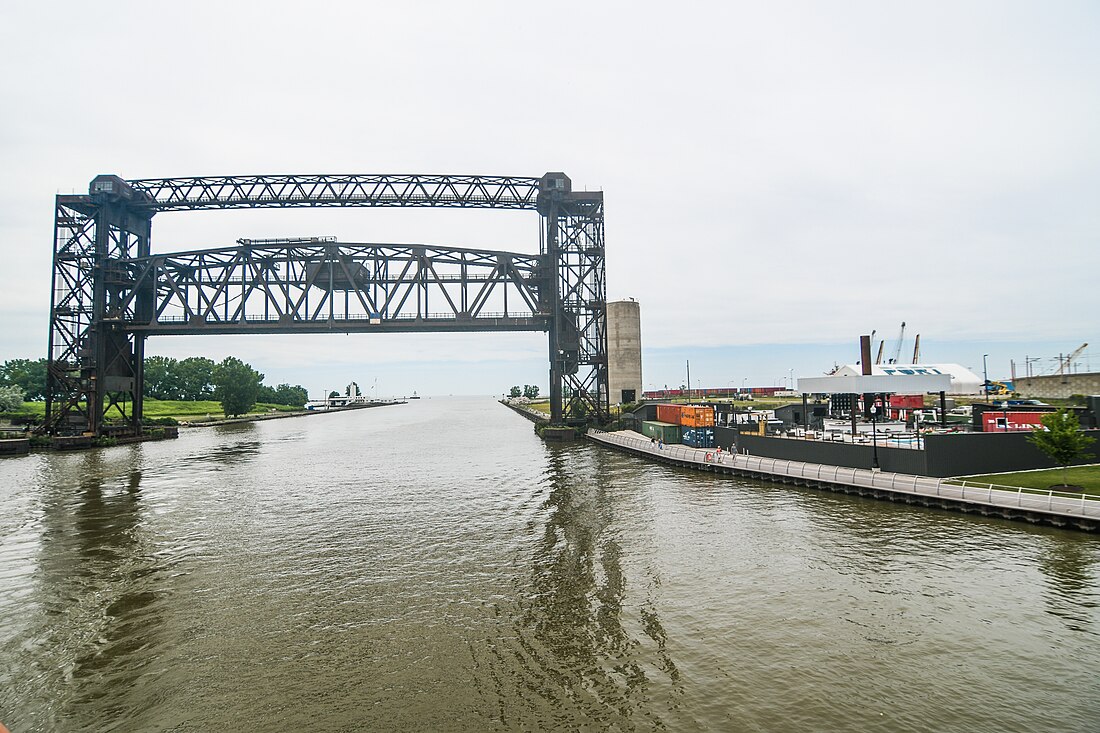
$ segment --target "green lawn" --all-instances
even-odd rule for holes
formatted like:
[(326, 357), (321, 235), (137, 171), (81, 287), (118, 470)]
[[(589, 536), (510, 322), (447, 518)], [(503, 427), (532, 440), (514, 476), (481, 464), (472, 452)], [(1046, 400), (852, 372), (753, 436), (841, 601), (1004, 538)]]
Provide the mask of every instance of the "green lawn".
[[(529, 402), (526, 406), (533, 410), (541, 412), (547, 415), (551, 413), (549, 399), (541, 399), (543, 400)], [(618, 417), (620, 411), (618, 407), (613, 406), (610, 408), (612, 418)]]
[[(176, 401), (145, 398), (143, 408), (144, 417), (150, 419), (170, 417), (180, 421), (188, 421), (205, 420), (209, 414), (212, 418), (223, 418), (220, 402), (212, 400), (202, 401)], [(291, 412), (303, 410), (302, 406), (293, 406), (259, 403), (247, 414), (251, 416), (265, 414), (272, 411), (283, 412)], [(45, 402), (25, 402), (21, 412), (43, 418), (45, 414)], [(112, 412), (107, 415), (108, 420), (118, 416)]]
[[(146, 398), (143, 407), (144, 417), (151, 418), (171, 417), (181, 421), (188, 421), (205, 420), (208, 415), (212, 418), (224, 418), (220, 402), (211, 400), (205, 401), (186, 401), (158, 400)], [(265, 403), (257, 403), (247, 415), (254, 415), (265, 414), (273, 411), (282, 412), (302, 411), (302, 406), (277, 405)]]
[[(1045, 491), (1054, 485), (1063, 483), (1062, 468), (980, 476), (966, 477), (966, 483), (990, 483), (1003, 486), (1020, 487)], [(1100, 465), (1069, 467), (1065, 474), (1066, 483), (1084, 487), (1084, 493), (1100, 495)]]

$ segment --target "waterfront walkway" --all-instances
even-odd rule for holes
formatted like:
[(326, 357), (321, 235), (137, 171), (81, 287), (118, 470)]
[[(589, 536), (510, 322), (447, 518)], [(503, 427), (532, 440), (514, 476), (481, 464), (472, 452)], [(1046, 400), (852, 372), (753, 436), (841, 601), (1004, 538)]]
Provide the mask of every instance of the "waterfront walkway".
[(1083, 494), (1033, 490), (974, 483), (956, 479), (937, 478), (744, 455), (719, 454), (713, 449), (699, 449), (681, 445), (660, 445), (633, 431), (604, 432), (592, 429), (586, 434), (590, 440), (622, 450), (697, 470), (739, 475), (905, 502), (1091, 531), (1100, 531), (1100, 497)]

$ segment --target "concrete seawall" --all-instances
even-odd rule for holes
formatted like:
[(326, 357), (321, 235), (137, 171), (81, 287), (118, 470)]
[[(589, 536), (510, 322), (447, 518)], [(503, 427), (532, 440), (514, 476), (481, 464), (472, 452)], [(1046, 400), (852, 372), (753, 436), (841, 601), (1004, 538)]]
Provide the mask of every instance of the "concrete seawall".
[(28, 453), (30, 449), (30, 440), (26, 438), (16, 438), (14, 439), (0, 439), (0, 456), (17, 455), (22, 455)]

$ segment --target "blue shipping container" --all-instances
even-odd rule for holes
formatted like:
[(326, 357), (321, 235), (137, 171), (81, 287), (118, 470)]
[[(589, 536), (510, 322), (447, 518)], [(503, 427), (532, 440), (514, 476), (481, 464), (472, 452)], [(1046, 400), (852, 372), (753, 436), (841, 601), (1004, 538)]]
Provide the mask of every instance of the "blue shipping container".
[(711, 448), (715, 447), (715, 432), (713, 427), (682, 427), (681, 438), (682, 443), (691, 447), (702, 448)]

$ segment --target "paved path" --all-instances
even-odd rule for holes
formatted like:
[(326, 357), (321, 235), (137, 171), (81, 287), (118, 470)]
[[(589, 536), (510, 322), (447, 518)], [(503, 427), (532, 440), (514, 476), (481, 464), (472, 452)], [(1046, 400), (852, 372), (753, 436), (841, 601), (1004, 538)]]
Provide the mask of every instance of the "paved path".
[(744, 455), (718, 454), (712, 449), (697, 449), (682, 445), (666, 445), (661, 448), (648, 438), (631, 431), (604, 432), (590, 429), (588, 439), (635, 453), (648, 455), (662, 461), (713, 472), (739, 474), (905, 501), (972, 511), (1009, 518), (1100, 531), (1100, 497), (1049, 491), (1036, 493), (1022, 489), (1014, 490), (952, 479), (935, 478)]

